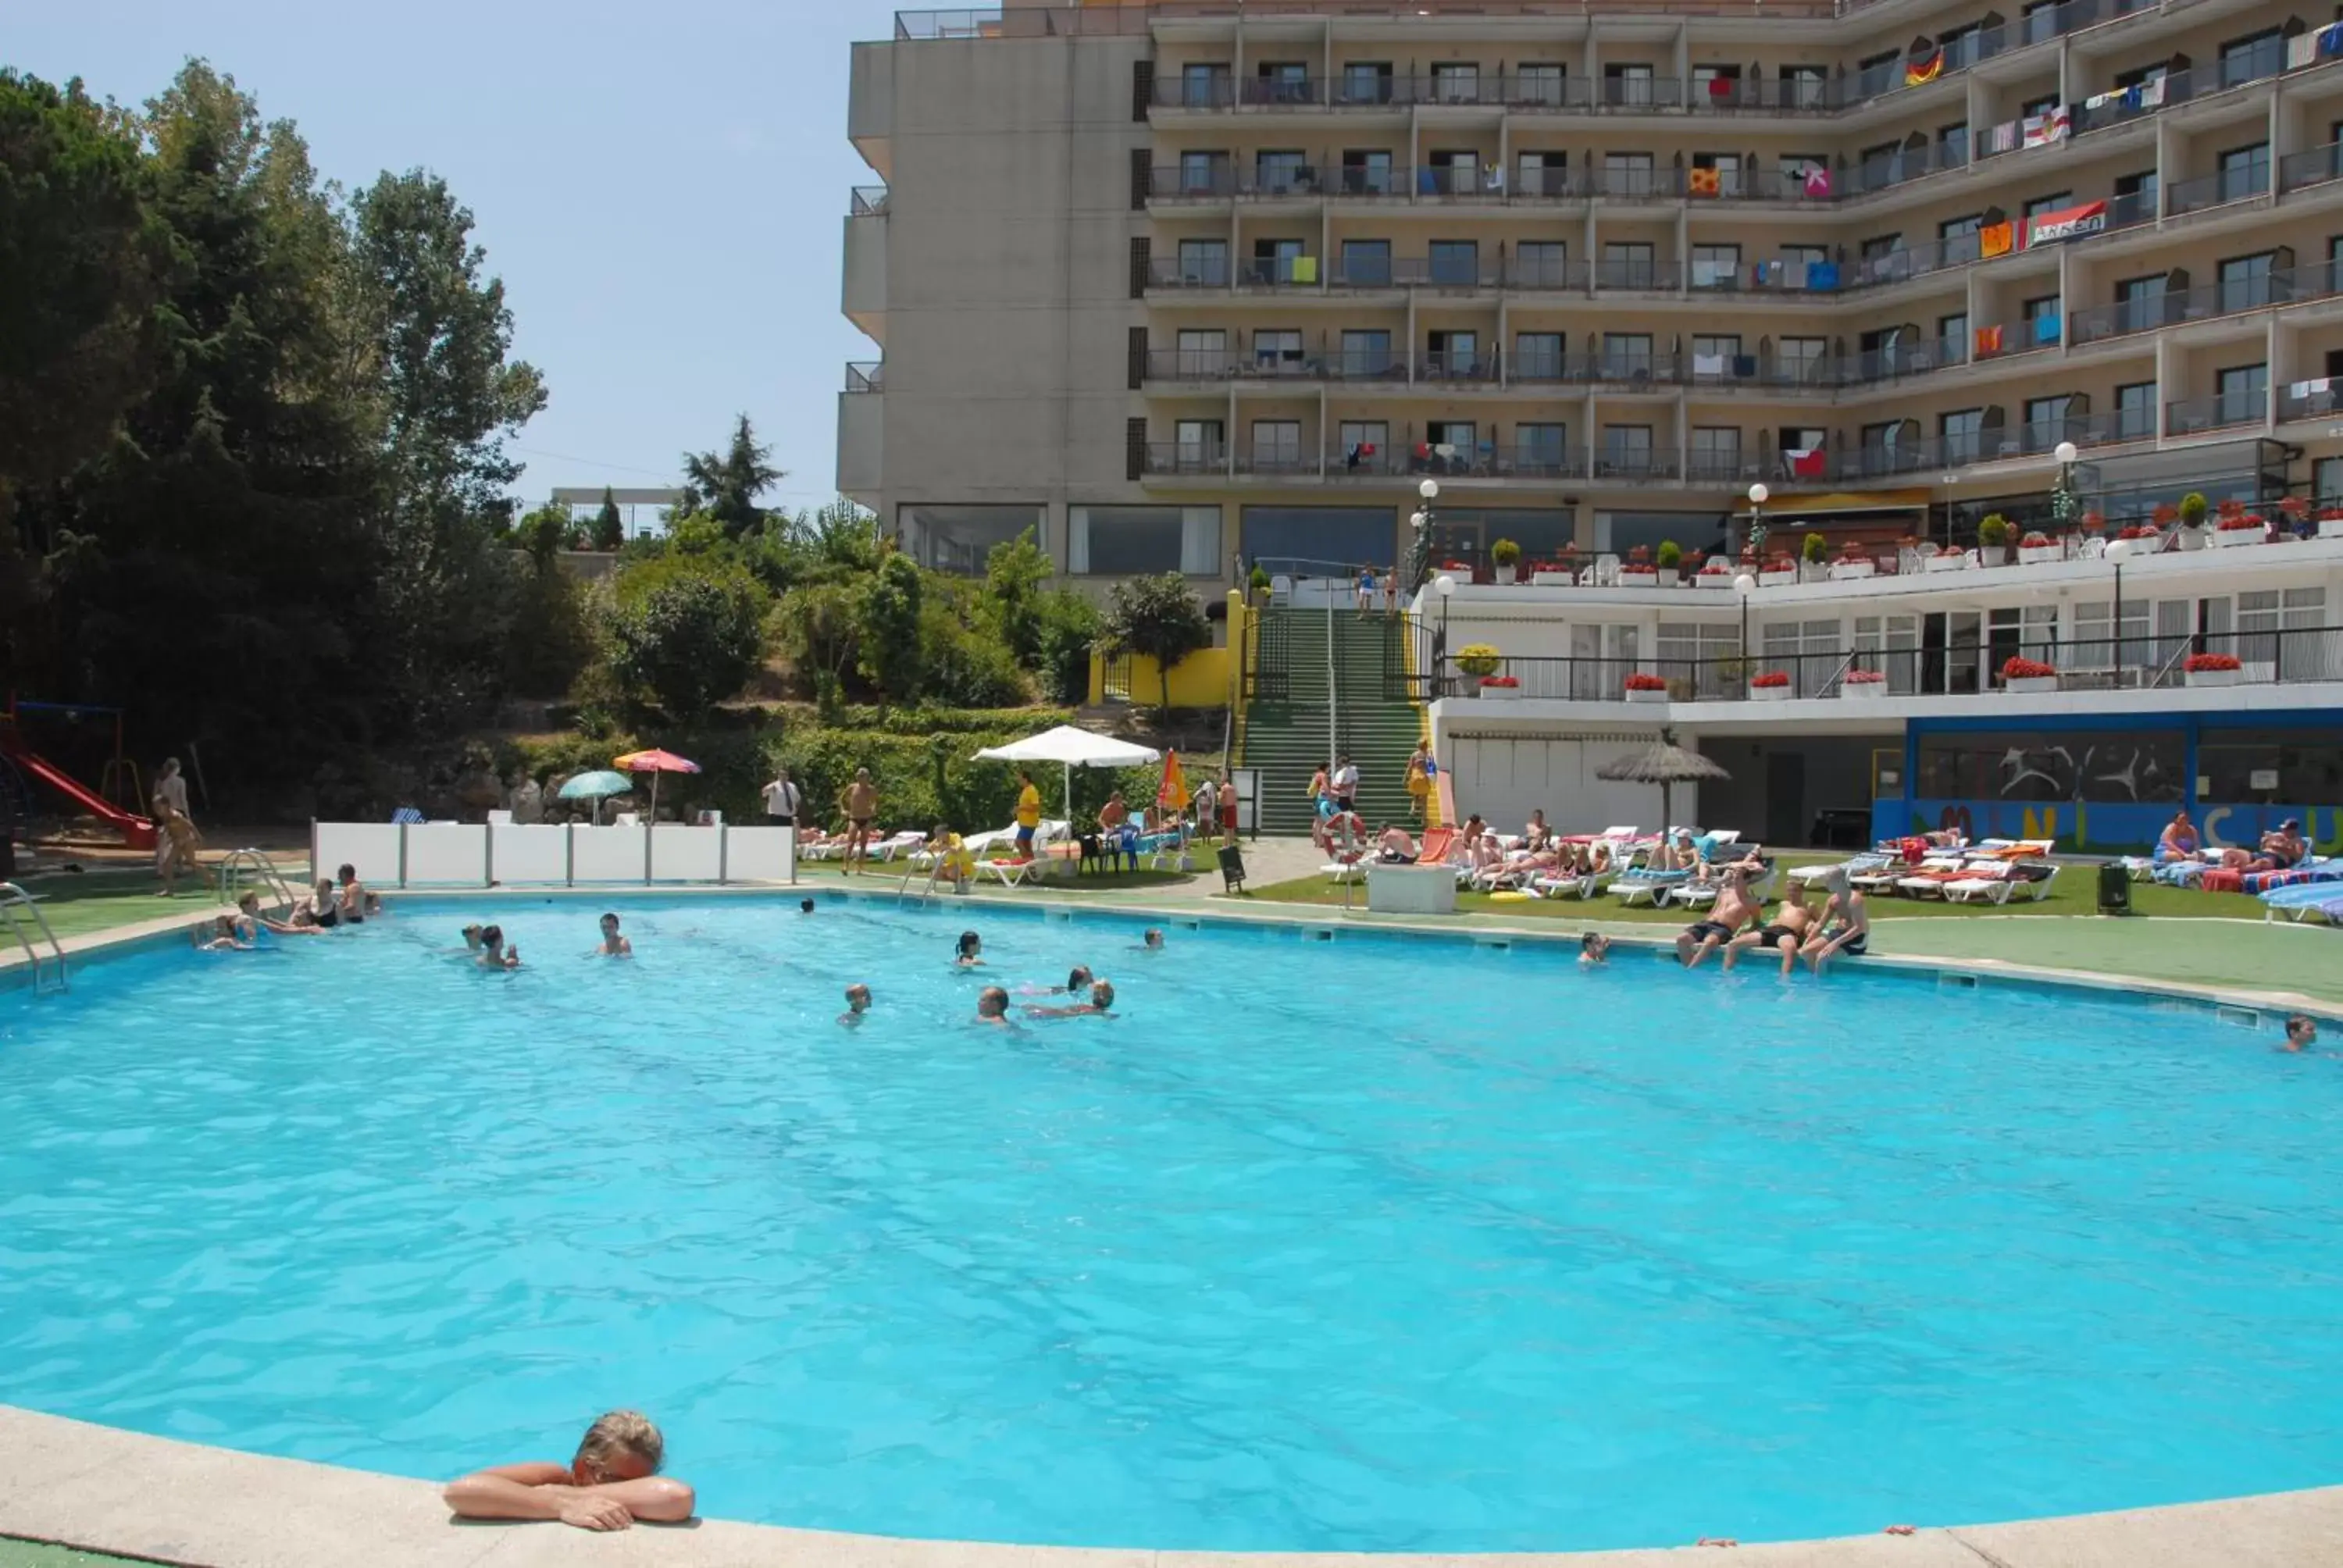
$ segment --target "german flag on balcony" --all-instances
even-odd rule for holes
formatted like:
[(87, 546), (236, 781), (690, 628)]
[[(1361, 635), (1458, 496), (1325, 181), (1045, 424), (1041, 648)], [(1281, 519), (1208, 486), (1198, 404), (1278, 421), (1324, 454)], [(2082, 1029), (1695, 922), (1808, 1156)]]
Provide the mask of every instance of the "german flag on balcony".
[(1903, 78), (1906, 86), (1916, 86), (1934, 81), (1941, 74), (1944, 64), (1944, 55), (1940, 45), (1924, 37), (1915, 40), (1908, 52)]
[(1694, 166), (1687, 172), (1687, 191), (1691, 197), (1718, 197), (1721, 194), (1721, 173), (1716, 167)]

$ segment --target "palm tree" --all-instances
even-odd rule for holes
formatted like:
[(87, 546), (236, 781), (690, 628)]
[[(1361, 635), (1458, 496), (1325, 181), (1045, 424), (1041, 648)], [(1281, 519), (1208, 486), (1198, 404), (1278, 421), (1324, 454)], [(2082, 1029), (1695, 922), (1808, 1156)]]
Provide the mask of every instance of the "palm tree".
[(757, 503), (759, 497), (787, 475), (769, 465), (771, 447), (758, 444), (748, 415), (739, 415), (729, 447), (721, 457), (713, 452), (683, 455), (684, 513), (702, 512), (719, 521), (728, 538), (736, 539), (763, 525), (767, 514)]

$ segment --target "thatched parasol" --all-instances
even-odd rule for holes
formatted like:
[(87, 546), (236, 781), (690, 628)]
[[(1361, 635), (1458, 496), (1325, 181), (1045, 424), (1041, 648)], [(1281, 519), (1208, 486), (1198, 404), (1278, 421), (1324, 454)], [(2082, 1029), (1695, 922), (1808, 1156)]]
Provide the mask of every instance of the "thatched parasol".
[(1663, 831), (1673, 825), (1672, 789), (1674, 783), (1730, 779), (1728, 771), (1711, 759), (1677, 745), (1674, 729), (1663, 728), (1658, 740), (1644, 752), (1600, 766), (1595, 776), (1605, 780), (1659, 784), (1663, 790), (1663, 815), (1660, 826)]

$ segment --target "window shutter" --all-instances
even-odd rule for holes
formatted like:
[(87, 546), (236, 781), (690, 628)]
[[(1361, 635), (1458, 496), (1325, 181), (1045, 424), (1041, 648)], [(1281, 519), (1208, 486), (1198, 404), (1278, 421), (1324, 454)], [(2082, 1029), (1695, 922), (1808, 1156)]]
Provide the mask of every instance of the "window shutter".
[(1133, 236), (1130, 243), (1130, 263), (1129, 293), (1131, 299), (1143, 299), (1151, 266), (1151, 239), (1145, 236)]
[(1154, 81), (1154, 63), (1150, 60), (1141, 60), (1133, 63), (1132, 121), (1136, 123), (1143, 123), (1148, 120)]
[(1126, 422), (1126, 477), (1128, 480), (1137, 481), (1143, 477), (1147, 441), (1147, 422), (1144, 417), (1131, 417)]
[(1132, 210), (1144, 210), (1151, 189), (1151, 148), (1141, 147), (1131, 149), (1131, 204)]
[(1149, 334), (1147, 327), (1141, 325), (1129, 327), (1128, 343), (1128, 387), (1138, 391), (1142, 386), (1146, 369), (1149, 348)]

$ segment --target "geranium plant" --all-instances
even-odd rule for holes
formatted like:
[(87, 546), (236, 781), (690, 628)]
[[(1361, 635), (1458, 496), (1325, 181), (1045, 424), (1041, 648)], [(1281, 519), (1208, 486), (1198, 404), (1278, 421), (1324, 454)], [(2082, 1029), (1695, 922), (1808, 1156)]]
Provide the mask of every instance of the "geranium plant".
[(2037, 530), (2029, 530), (2023, 535), (2019, 542), (2022, 548), (2041, 548), (2050, 547), (2053, 542), (2046, 535)]
[(2216, 531), (2226, 532), (2265, 531), (2267, 526), (2264, 518), (2258, 514), (2241, 512), (2222, 517), (2217, 523)]
[(2281, 498), (2278, 504), (2278, 512), (2291, 522), (2301, 522), (2310, 515), (2311, 504), (2307, 497), (2289, 495)]
[(2143, 525), (2127, 525), (2120, 530), (2118, 537), (2123, 539), (2152, 539), (2159, 537), (2159, 530), (2153, 527)]
[(2103, 532), (2106, 526), (2106, 518), (2104, 513), (2098, 510), (2093, 509), (2085, 512), (2081, 518), (2081, 527), (2086, 533), (2097, 534)]
[(1625, 678), (1624, 689), (1631, 691), (1664, 691), (1668, 688), (1664, 678), (1656, 675), (1640, 672), (1628, 675)]
[(2179, 509), (2174, 503), (2158, 503), (2152, 510), (2151, 518), (2159, 528), (2172, 527), (2181, 518)]
[(2057, 673), (2055, 668), (2047, 664), (2021, 657), (2012, 657), (2005, 662), (2001, 672), (2005, 680), (2053, 678)]
[(1776, 670), (1763, 671), (1753, 677), (1748, 684), (1754, 689), (1776, 689), (1789, 687), (1790, 678), (1787, 672)]
[(1853, 685), (1884, 684), (1887, 678), (1884, 672), (1875, 670), (1855, 669), (1848, 672), (1844, 678), (1844, 683)]
[(1490, 676), (1481, 679), (1480, 686), (1484, 689), (1517, 689), (1520, 684), (1518, 678), (1508, 676)]
[[(1707, 576), (1725, 576), (1731, 568), (1727, 562), (1720, 557), (1709, 558), (1699, 569), (1699, 575)], [(2339, 510), (2338, 515), (2343, 515), (2343, 510)]]
[(1646, 561), (1631, 561), (1622, 566), (1621, 570), (1623, 576), (1655, 577), (1658, 569), (1655, 566)]
[(2196, 653), (2188, 656), (2184, 662), (2184, 671), (2191, 673), (2226, 671), (2235, 671), (2242, 668), (2240, 659), (2234, 655), (2223, 653)]

